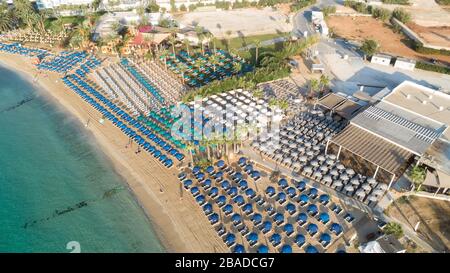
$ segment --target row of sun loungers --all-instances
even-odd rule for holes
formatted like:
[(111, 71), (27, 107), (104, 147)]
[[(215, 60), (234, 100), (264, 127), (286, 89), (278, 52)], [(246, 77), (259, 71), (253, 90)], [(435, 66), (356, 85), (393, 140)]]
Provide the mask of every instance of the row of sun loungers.
[[(289, 182), (285, 179), (280, 179), (276, 187), (270, 186), (266, 189), (264, 194), (259, 194), (247, 181), (256, 170), (251, 162), (245, 156), (238, 159), (237, 166), (227, 166), (223, 160), (218, 161), (214, 166), (208, 166), (203, 170), (199, 167), (187, 168), (177, 175), (184, 189), (190, 192), (204, 212), (210, 222), (214, 226), (217, 233), (232, 252), (256, 252), (265, 253), (269, 251), (268, 242), (279, 252), (290, 253), (294, 245), (309, 253), (314, 253), (323, 250), (342, 234), (344, 228), (339, 222), (351, 222), (355, 219), (351, 214), (343, 212), (342, 208), (331, 202), (329, 196), (325, 194), (319, 195), (318, 190), (313, 187), (307, 186), (306, 182), (293, 181)], [(242, 243), (236, 242), (239, 235), (246, 239)]]

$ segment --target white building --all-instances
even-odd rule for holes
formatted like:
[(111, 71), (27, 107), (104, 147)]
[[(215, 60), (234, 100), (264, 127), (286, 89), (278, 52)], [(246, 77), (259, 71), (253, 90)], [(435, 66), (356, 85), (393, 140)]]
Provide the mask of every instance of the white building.
[(62, 5), (75, 6), (83, 5), (87, 5), (91, 4), (94, 0), (36, 0), (36, 4), (38, 9), (52, 9), (58, 7)]
[(412, 71), (413, 70), (414, 70), (416, 63), (416, 61), (414, 60), (403, 58), (397, 58), (394, 64), (394, 67), (403, 69)]
[(371, 63), (374, 63), (389, 66), (387, 65), (391, 65), (390, 64), (392, 57), (388, 55), (382, 54), (374, 54), (371, 59)]

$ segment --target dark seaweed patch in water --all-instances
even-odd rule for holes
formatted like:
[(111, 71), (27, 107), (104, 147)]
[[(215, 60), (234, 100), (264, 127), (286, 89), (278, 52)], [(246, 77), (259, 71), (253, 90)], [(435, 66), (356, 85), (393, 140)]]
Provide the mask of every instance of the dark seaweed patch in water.
[(59, 210), (61, 209), (55, 209), (52, 215), (48, 217), (36, 220), (31, 221), (24, 224), (23, 227), (25, 229), (33, 226), (39, 223), (40, 223), (51, 220), (51, 219), (82, 208), (87, 206), (91, 203), (93, 203), (113, 196), (123, 190), (126, 189), (124, 186), (118, 186), (109, 190), (105, 191), (101, 197), (96, 199), (84, 201), (82, 201), (72, 206), (70, 206), (65, 209)]
[(29, 97), (31, 98), (27, 98), (22, 100), (16, 104), (14, 105), (9, 107), (2, 110), (0, 110), (0, 113), (8, 112), (14, 110), (31, 101), (36, 98), (34, 97)]

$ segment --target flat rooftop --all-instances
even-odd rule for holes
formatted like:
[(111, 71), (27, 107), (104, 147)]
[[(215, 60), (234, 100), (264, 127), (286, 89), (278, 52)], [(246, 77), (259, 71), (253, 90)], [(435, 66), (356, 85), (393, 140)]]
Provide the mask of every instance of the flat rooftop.
[[(405, 110), (413, 113), (420, 117), (422, 122), (426, 122), (430, 125), (440, 123), (440, 126), (444, 126), (448, 127), (450, 123), (450, 94), (422, 86), (412, 82), (405, 81), (391, 91), (392, 92), (382, 99), (385, 102), (394, 105)], [(446, 140), (450, 140), (450, 132), (447, 128), (444, 132), (443, 136)]]

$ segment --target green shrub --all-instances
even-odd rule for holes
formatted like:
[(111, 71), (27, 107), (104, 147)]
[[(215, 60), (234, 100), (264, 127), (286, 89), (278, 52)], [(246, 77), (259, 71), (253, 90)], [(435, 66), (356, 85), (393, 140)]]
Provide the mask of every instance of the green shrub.
[(421, 43), (415, 42), (414, 45), (414, 49), (415, 51), (423, 54), (436, 55), (441, 55), (450, 56), (450, 52), (449, 50), (441, 49), (440, 50), (426, 47), (424, 47)]
[(373, 17), (380, 20), (385, 21), (389, 20), (391, 18), (392, 14), (388, 9), (380, 8), (373, 8), (371, 12)]
[(445, 74), (450, 74), (450, 68), (448, 67), (441, 66), (423, 62), (417, 62), (415, 67), (419, 69), (435, 72)]
[(406, 11), (400, 8), (397, 8), (393, 11), (392, 16), (400, 21), (405, 24), (409, 22), (411, 19), (411, 14)]
[(398, 239), (400, 239), (403, 235), (403, 230), (401, 225), (397, 223), (393, 222), (389, 222), (384, 228), (383, 231), (384, 231), (386, 235), (387, 233), (388, 235), (392, 234)]
[(293, 3), (291, 4), (290, 9), (292, 12), (298, 11), (310, 5), (316, 4), (317, 0), (297, 0)]
[(332, 14), (336, 12), (336, 6), (327, 6), (323, 8), (322, 7), (322, 11), (325, 17), (330, 16), (328, 15)]
[(410, 5), (410, 4), (408, 0), (382, 0), (383, 3), (390, 4), (405, 5)]
[(450, 5), (450, 0), (435, 0), (435, 2), (441, 5)]

